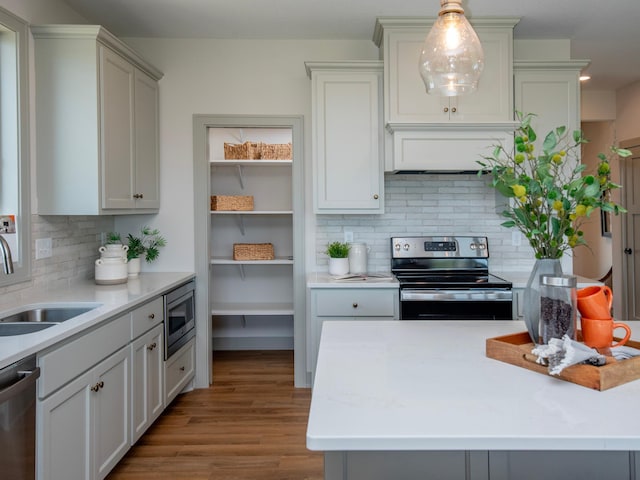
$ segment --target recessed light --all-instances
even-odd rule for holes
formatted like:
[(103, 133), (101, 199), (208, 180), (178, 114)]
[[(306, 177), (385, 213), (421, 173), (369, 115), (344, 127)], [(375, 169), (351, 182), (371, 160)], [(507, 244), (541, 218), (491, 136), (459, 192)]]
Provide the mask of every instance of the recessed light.
[(587, 75), (581, 75), (579, 78), (580, 81), (582, 82), (587, 81), (591, 79), (591, 76)]

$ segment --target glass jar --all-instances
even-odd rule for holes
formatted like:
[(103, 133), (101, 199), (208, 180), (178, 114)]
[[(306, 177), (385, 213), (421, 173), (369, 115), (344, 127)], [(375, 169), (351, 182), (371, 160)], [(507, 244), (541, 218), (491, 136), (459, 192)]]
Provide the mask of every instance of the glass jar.
[(576, 312), (577, 296), (576, 292), (577, 278), (572, 275), (540, 275), (540, 339), (543, 344), (547, 344), (551, 338), (562, 338), (565, 334), (572, 339), (576, 340)]

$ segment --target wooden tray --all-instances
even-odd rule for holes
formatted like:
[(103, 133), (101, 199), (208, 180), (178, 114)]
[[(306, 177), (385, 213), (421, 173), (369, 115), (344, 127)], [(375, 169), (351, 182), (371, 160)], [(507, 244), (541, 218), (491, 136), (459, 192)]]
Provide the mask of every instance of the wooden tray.
[[(527, 332), (513, 334), (486, 339), (486, 356), (498, 360), (530, 370), (577, 384), (589, 388), (602, 391), (627, 383), (640, 378), (640, 356), (618, 362), (612, 357), (607, 357), (607, 364), (600, 367), (589, 365), (574, 365), (566, 368), (558, 375), (549, 375), (548, 367), (536, 363), (537, 357), (530, 352), (534, 347)], [(630, 340), (624, 345), (640, 349), (640, 342)]]

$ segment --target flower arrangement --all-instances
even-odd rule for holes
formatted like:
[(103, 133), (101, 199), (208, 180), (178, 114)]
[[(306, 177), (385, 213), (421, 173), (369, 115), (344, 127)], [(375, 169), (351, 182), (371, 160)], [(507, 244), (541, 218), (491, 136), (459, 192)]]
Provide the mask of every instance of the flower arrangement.
[[(538, 137), (530, 124), (534, 114), (516, 113), (520, 124), (515, 133), (515, 151), (508, 150), (502, 145), (494, 145), (492, 155), (483, 157), (485, 161), (477, 161), (484, 168), (478, 174), (489, 173), (492, 177), (491, 186), (511, 200), (501, 215), (509, 219), (501, 224), (505, 227), (517, 229), (524, 234), (538, 259), (558, 259), (568, 250), (586, 243), (580, 227), (595, 209), (599, 208), (606, 212), (621, 213), (627, 210), (609, 200), (609, 191), (621, 187), (611, 181), (609, 159), (602, 153), (598, 155), (599, 161), (596, 173), (586, 174), (586, 166), (580, 163), (579, 156), (582, 144), (587, 142), (580, 130), (574, 131), (570, 139), (565, 126), (557, 127), (545, 136), (540, 153), (536, 153), (534, 145)], [(611, 146), (611, 154), (626, 157), (630, 155), (630, 151)]]
[(165, 238), (161, 236), (158, 229), (152, 229), (148, 226), (146, 226), (141, 229), (141, 237), (136, 237), (131, 234), (127, 236), (129, 250), (128, 248), (127, 254), (128, 260), (144, 256), (144, 257), (147, 262), (151, 262), (157, 259), (159, 255), (159, 248), (165, 246), (166, 242)]

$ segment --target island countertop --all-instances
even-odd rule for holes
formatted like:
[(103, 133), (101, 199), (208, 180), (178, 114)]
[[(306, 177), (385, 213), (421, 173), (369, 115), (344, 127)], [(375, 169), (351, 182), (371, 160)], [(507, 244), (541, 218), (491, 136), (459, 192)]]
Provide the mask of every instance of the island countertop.
[[(334, 451), (417, 450), (640, 450), (640, 419), (638, 401), (640, 397), (640, 380), (600, 392), (489, 358), (485, 354), (485, 339), (527, 330), (522, 322), (478, 321), (324, 321), (307, 432), (307, 446), (312, 450)], [(640, 322), (630, 322), (634, 338), (640, 334)]]

